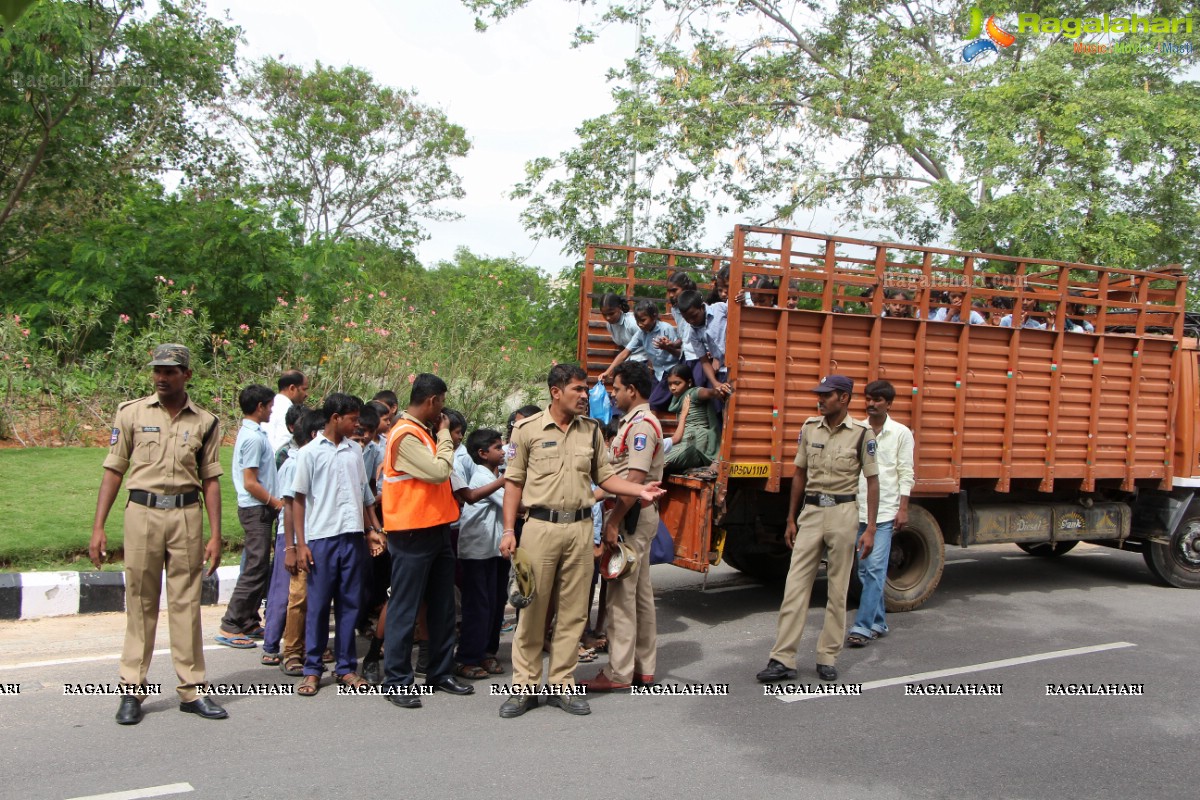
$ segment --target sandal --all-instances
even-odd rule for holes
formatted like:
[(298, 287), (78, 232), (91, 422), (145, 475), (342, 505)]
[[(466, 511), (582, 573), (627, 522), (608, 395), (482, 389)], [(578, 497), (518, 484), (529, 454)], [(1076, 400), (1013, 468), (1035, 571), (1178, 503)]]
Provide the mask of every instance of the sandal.
[(320, 686), (320, 676), (314, 675), (306, 675), (296, 689), (296, 695), (303, 697), (310, 697), (314, 696), (319, 692)]
[(605, 653), (608, 649), (608, 641), (605, 633), (599, 633), (589, 637), (585, 637), (584, 644), (596, 653)]
[(352, 672), (336, 676), (336, 682), (341, 686), (347, 687), (355, 690), (366, 687), (370, 685), (368, 681), (356, 673)]
[(222, 634), (215, 635), (215, 641), (219, 644), (236, 649), (253, 649), (257, 647), (256, 643), (248, 637), (240, 635)]
[(259, 625), (251, 631), (244, 632), (244, 636), (250, 639), (257, 640), (262, 640), (265, 636), (265, 629), (263, 626)]
[(873, 632), (869, 637), (856, 632), (850, 634), (845, 641), (848, 647), (860, 648), (865, 646), (875, 639), (879, 638), (878, 634)]
[(303, 677), (303, 659), (297, 656), (292, 656), (285, 659), (280, 665), (281, 671), (286, 675), (293, 677)]
[(334, 655), (331, 649), (327, 648), (322, 655), (322, 663), (331, 663), (335, 660)]
[(282, 657), (279, 653), (272, 653), (264, 652), (260, 659), (260, 663), (264, 666), (272, 667), (281, 665)]
[(581, 643), (578, 649), (578, 663), (590, 663), (596, 660), (597, 656), (594, 650), (586, 647)]
[(481, 665), (490, 675), (505, 674), (505, 669), (496, 657), (488, 657), (483, 660)]
[(454, 667), (454, 674), (464, 679), (475, 680), (486, 678), (490, 675), (488, 670), (479, 665), (459, 664)]

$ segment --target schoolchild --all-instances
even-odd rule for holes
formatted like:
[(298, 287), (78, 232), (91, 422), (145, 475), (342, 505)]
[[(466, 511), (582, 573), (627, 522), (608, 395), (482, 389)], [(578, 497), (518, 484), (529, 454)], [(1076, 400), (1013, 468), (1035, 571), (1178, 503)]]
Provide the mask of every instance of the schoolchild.
[(275, 546), (275, 557), (266, 611), (262, 664), (266, 666), (278, 665), (287, 675), (302, 676), (304, 631), (307, 590), (305, 573), (300, 571), (297, 563), (294, 527), (293, 481), (299, 449), (310, 442), (324, 427), (325, 420), (321, 413), (298, 406), (292, 406), (302, 412), (292, 427), (293, 435), (286, 457), (277, 474), (277, 485), (283, 508)]
[(621, 349), (607, 373), (626, 360), (645, 361), (647, 357), (638, 340), (640, 332), (634, 315), (630, 310), (629, 302), (623, 297), (610, 292), (603, 296), (600, 306), (600, 311), (612, 340)]
[(687, 323), (686, 334), (691, 337), (693, 346), (697, 352), (702, 354), (700, 362), (709, 387), (716, 389), (718, 401), (732, 394), (733, 388), (726, 382), (727, 374), (725, 355), (727, 316), (727, 303), (704, 304), (698, 292), (685, 292), (679, 296), (678, 306)]
[(458, 561), (461, 570), (462, 618), (455, 672), (461, 678), (478, 679), (505, 672), (497, 657), (507, 595), (509, 562), (499, 554), (499, 545), (503, 532), (503, 478), (499, 474), (499, 467), (504, 461), (504, 449), (501, 434), (493, 429), (477, 429), (466, 439), (466, 448), (476, 465), (468, 486), (469, 501), (461, 510)]
[(710, 467), (718, 456), (719, 440), (719, 420), (711, 402), (715, 396), (715, 390), (694, 386), (690, 370), (684, 365), (680, 365), (667, 372), (667, 380), (672, 398), (669, 410), (677, 416), (677, 424), (671, 439), (673, 445), (666, 455), (665, 473), (676, 474), (692, 469)]
[(256, 384), (244, 388), (239, 395), (239, 405), (244, 416), (235, 444), (232, 465), (233, 481), (237, 495), (238, 517), (245, 533), (243, 565), (215, 640), (220, 644), (239, 649), (251, 649), (264, 634), (259, 610), (270, 580), (271, 549), (276, 518), (283, 505), (277, 491), (274, 453), (267, 434), (260, 426), (269, 419), (274, 394), (268, 387)]
[(301, 696), (316, 695), (324, 668), (321, 658), (329, 640), (329, 612), (331, 601), (335, 608), (338, 635), (335, 644), (337, 682), (356, 688), (367, 684), (358, 674), (354, 632), (362, 602), (368, 540), (373, 548), (385, 546), (374, 507), (375, 499), (368, 486), (360, 448), (349, 439), (357, 425), (362, 403), (359, 398), (337, 392), (326, 397), (322, 410), (327, 422), (323, 432), (299, 452), (293, 485), (296, 523), (297, 559), (308, 571), (308, 598), (305, 635), (306, 651), (303, 680), (296, 692)]
[[(652, 409), (659, 412), (665, 411), (670, 401), (670, 394), (666, 385), (666, 372), (682, 361), (681, 356), (670, 347), (671, 343), (680, 341), (680, 337), (674, 326), (660, 319), (657, 303), (651, 300), (642, 300), (637, 303), (634, 314), (639, 333), (634, 340), (646, 355), (646, 361), (653, 371), (655, 383), (649, 402)], [(625, 361), (626, 354), (632, 351), (627, 347), (617, 358), (612, 366), (600, 376), (600, 380), (608, 384), (616, 367)]]

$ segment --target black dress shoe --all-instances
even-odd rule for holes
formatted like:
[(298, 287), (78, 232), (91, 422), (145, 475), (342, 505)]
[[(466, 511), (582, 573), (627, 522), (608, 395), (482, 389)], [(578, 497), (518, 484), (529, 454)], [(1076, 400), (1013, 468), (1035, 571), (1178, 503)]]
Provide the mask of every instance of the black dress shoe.
[(123, 725), (134, 725), (142, 721), (144, 715), (142, 710), (141, 703), (138, 698), (132, 695), (122, 695), (116, 718), (117, 723)]
[(446, 676), (434, 682), (425, 684), (433, 687), (435, 691), (442, 691), (456, 695), (468, 695), (473, 694), (475, 690), (473, 686), (463, 683), (453, 676)]
[(499, 715), (502, 718), (514, 718), (538, 707), (538, 697), (530, 695), (514, 695), (506, 699), (500, 708)]
[(766, 668), (757, 673), (756, 677), (758, 681), (765, 683), (786, 680), (794, 680), (798, 674), (796, 670), (787, 667), (777, 660), (770, 659)]
[(422, 701), (420, 695), (405, 693), (395, 693), (386, 695), (387, 700), (394, 705), (401, 708), (405, 708), (414, 709), (422, 707)]
[(837, 680), (838, 674), (836, 668), (832, 665), (828, 665), (816, 664), (816, 671), (820, 679), (831, 682)]
[(370, 685), (378, 685), (382, 683), (381, 666), (381, 662), (377, 659), (364, 660), (362, 666), (361, 675)]
[(547, 705), (557, 707), (572, 715), (577, 715), (581, 716), (591, 714), (590, 706), (586, 698), (579, 696), (567, 696), (553, 695), (547, 698)]
[(202, 696), (190, 702), (181, 702), (179, 708), (181, 712), (196, 714), (206, 719), (225, 719), (228, 715), (226, 710), (211, 699), (206, 696)]

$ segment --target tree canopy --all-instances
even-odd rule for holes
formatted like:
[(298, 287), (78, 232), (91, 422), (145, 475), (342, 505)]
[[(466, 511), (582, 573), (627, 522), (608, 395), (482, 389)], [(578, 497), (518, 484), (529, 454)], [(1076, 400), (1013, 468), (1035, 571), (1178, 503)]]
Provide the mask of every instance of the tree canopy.
[[(1012, 1), (986, 4), (1001, 29), (1016, 39), (967, 63), (962, 51), (973, 40), (969, 6), (945, 0), (634, 0), (604, 4), (575, 34), (583, 46), (617, 25), (641, 26), (640, 46), (611, 76), (614, 104), (580, 125), (576, 147), (532, 161), (514, 196), (525, 200), (524, 224), (537, 235), (563, 237), (574, 253), (588, 240), (619, 240), (631, 220), (636, 244), (701, 247), (707, 220), (722, 214), (757, 223), (786, 224), (802, 209), (834, 209), (843, 220), (921, 243), (940, 241), (962, 248), (1128, 267), (1180, 262), (1197, 267), (1200, 95), (1189, 56), (1158, 50), (1166, 43), (1200, 45), (1200, 32), (1142, 32), (1126, 35), (1017, 32), (1017, 12), (1028, 9)], [(1098, 0), (1089, 3), (1043, 2), (1036, 9), (1042, 18), (1132, 14), (1129, 4)], [(518, 11), (529, 0), (462, 0), (480, 15), (479, 27)], [(1175, 0), (1137, 4), (1142, 17), (1183, 18), (1189, 10)], [(1075, 43), (1135, 43), (1149, 52), (1076, 52)]]

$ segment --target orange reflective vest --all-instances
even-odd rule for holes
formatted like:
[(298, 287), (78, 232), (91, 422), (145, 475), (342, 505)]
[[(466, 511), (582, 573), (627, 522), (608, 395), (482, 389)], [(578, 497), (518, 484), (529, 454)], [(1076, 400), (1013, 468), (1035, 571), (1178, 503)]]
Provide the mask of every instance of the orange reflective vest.
[(430, 450), (431, 454), (436, 453), (437, 443), (424, 427), (402, 418), (392, 429), (388, 436), (383, 469), (382, 502), (384, 527), (388, 532), (423, 529), (449, 523), (459, 519), (459, 511), (449, 480), (434, 484), (397, 470), (394, 461), (401, 439), (407, 435), (417, 436)]

